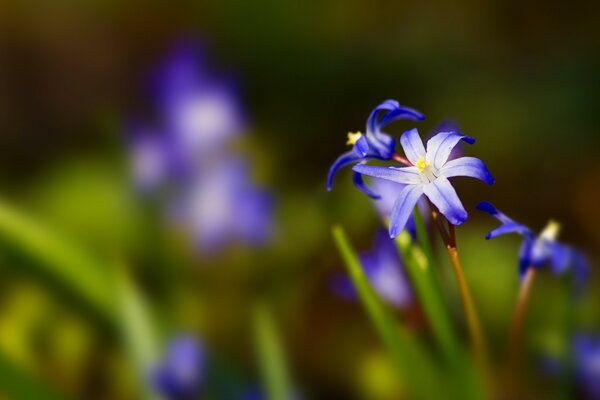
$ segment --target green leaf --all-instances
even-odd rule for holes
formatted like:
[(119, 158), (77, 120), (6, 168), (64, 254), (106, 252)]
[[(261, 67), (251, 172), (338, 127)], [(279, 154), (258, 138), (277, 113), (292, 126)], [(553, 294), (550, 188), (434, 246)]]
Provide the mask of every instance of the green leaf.
[(284, 400), (292, 397), (293, 393), (288, 373), (282, 346), (271, 314), (265, 304), (260, 303), (255, 306), (254, 313), (254, 326), (256, 346), (257, 351), (264, 384), (268, 399), (273, 400)]
[(21, 213), (0, 199), (0, 237), (7, 242), (21, 250), (27, 255), (35, 259), (41, 268), (59, 281), (69, 290), (85, 303), (109, 320), (113, 320), (115, 310), (110, 281), (107, 276), (106, 266), (84, 249), (68, 238)]
[(341, 254), (349, 274), (356, 288), (362, 303), (376, 330), (386, 346), (395, 365), (401, 377), (410, 387), (414, 397), (422, 399), (448, 398), (448, 393), (444, 390), (447, 386), (431, 358), (417, 340), (406, 329), (395, 321), (387, 307), (383, 304), (370, 284), (364, 273), (359, 260), (343, 230), (340, 226), (334, 226), (332, 230), (336, 244)]
[(416, 211), (415, 216), (417, 231), (417, 235), (426, 252), (412, 242), (411, 235), (404, 231), (396, 238), (396, 244), (402, 256), (404, 264), (420, 302), (424, 310), (436, 341), (444, 356), (445, 365), (453, 379), (453, 383), (461, 398), (470, 398), (474, 399), (481, 398), (484, 388), (467, 353), (461, 346), (451, 321), (451, 315), (445, 301), (433, 262), (431, 246), (422, 220)]
[(125, 268), (118, 263), (115, 268), (116, 274), (116, 284), (117, 290), (121, 332), (132, 363), (137, 373), (141, 391), (145, 399), (156, 399), (157, 397), (153, 392), (148, 383), (150, 370), (158, 360), (158, 351), (157, 340), (149, 312), (149, 308), (140, 292), (131, 280)]

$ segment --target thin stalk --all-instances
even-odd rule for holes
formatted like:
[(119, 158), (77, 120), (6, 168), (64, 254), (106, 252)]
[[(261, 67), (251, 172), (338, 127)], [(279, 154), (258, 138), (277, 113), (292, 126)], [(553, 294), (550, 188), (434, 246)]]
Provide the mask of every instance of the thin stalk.
[(401, 378), (409, 384), (415, 398), (422, 399), (443, 398), (446, 381), (444, 376), (440, 375), (436, 364), (414, 336), (408, 332), (404, 326), (397, 324), (390, 311), (387, 307), (378, 297), (364, 273), (358, 257), (344, 231), (340, 226), (334, 226), (332, 230), (334, 239), (349, 275), (355, 286), (362, 304), (374, 327), (389, 351), (390, 356), (400, 374)]
[(257, 302), (254, 308), (254, 324), (255, 344), (256, 348), (266, 395), (267, 399), (272, 400), (281, 400), (293, 397), (293, 391), (282, 344), (272, 315), (267, 305), (261, 302)]
[(487, 370), (487, 353), (486, 346), (480, 322), (469, 287), (466, 281), (456, 245), (456, 238), (454, 230), (454, 225), (448, 223), (448, 231), (445, 230), (438, 211), (434, 209), (432, 212), (432, 216), (438, 228), (443, 239), (454, 271), (458, 286), (470, 336), (477, 361), (486, 372)]
[(517, 390), (518, 362), (519, 356), (521, 352), (523, 337), (523, 328), (525, 316), (529, 301), (532, 287), (536, 273), (536, 268), (529, 266), (521, 284), (515, 309), (513, 315), (508, 339), (507, 352), (506, 372), (507, 376), (507, 389), (513, 393)]

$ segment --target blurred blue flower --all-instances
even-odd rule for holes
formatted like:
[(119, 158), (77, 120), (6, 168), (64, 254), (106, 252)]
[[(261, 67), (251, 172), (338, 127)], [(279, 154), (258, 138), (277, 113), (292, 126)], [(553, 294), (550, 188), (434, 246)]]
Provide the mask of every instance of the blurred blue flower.
[(166, 187), (168, 207), (171, 217), (190, 232), (195, 243), (204, 250), (212, 251), (218, 249), (225, 243), (236, 241), (252, 244), (264, 243), (270, 236), (272, 203), (270, 194), (253, 184), (247, 163), (231, 151), (230, 142), (244, 129), (244, 121), (237, 96), (230, 82), (210, 72), (201, 56), (200, 49), (194, 43), (183, 42), (175, 46), (151, 75), (151, 91), (156, 113), (155, 125), (150, 128), (143, 124), (133, 124), (128, 127), (131, 151), (131, 161), (135, 185), (142, 192), (147, 194)]
[[(327, 179), (327, 191), (331, 190), (335, 173), (344, 166), (366, 159), (376, 159), (387, 160), (391, 159), (394, 153), (395, 141), (391, 136), (381, 130), (388, 124), (399, 119), (406, 119), (419, 121), (424, 119), (423, 115), (417, 111), (407, 107), (402, 107), (396, 100), (386, 100), (375, 108), (368, 117), (366, 125), (366, 130), (364, 134), (360, 132), (353, 133), (349, 133), (347, 144), (353, 146), (352, 150), (343, 154), (334, 162), (329, 171)], [(378, 198), (379, 196), (364, 185), (361, 175), (354, 173), (353, 178), (355, 186), (371, 197)]]
[(230, 157), (198, 172), (195, 180), (188, 185), (174, 214), (176, 219), (188, 229), (193, 236), (196, 244), (204, 250), (209, 252), (219, 249), (223, 244), (236, 241), (253, 244), (262, 244), (271, 237), (271, 229), (272, 199), (270, 194), (264, 190), (256, 187), (251, 183), (246, 163), (240, 158)]
[(158, 366), (153, 369), (151, 376), (151, 381), (153, 388), (170, 400), (185, 400), (198, 398), (201, 388), (205, 365), (205, 356), (204, 351), (196, 339), (190, 336), (181, 336), (172, 340), (169, 344), (166, 353)]
[(462, 140), (471, 144), (475, 142), (473, 138), (453, 132), (440, 132), (427, 141), (427, 151), (423, 144), (416, 129), (411, 129), (402, 134), (400, 141), (407, 158), (413, 165), (406, 167), (389, 167), (369, 166), (362, 164), (354, 165), (353, 170), (358, 173), (377, 178), (385, 179), (406, 185), (397, 197), (390, 218), (390, 235), (393, 239), (403, 230), (418, 200), (425, 195), (453, 225), (461, 225), (467, 218), (467, 213), (448, 178), (459, 176), (465, 176), (479, 179), (489, 184), (493, 184), (494, 179), (481, 160), (473, 157), (462, 157), (448, 161), (452, 149)]
[[(410, 285), (403, 271), (404, 269), (403, 265), (393, 240), (389, 238), (386, 232), (383, 230), (376, 234), (372, 250), (360, 254), (360, 260), (365, 274), (373, 287), (380, 297), (393, 306), (401, 308), (406, 306), (412, 301), (412, 294)], [(354, 300), (357, 298), (357, 293), (350, 279), (347, 275), (340, 274), (333, 277), (332, 283), (334, 292), (344, 298)]]
[(197, 45), (191, 42), (182, 42), (173, 48), (153, 75), (152, 84), (157, 107), (164, 129), (181, 151), (181, 156), (193, 161), (214, 151), (220, 149), (244, 129), (244, 120), (242, 110), (232, 82), (209, 71)]
[(600, 338), (596, 338), (586, 335), (578, 335), (574, 341), (574, 367), (575, 375), (581, 390), (591, 399), (600, 399)]
[(560, 225), (554, 221), (550, 221), (545, 229), (537, 236), (526, 226), (515, 221), (499, 211), (490, 202), (484, 201), (478, 204), (476, 208), (489, 214), (499, 220), (502, 224), (487, 234), (486, 239), (509, 233), (517, 233), (524, 237), (521, 247), (519, 257), (519, 277), (523, 278), (528, 268), (533, 267), (539, 268), (549, 265), (555, 274), (561, 274), (571, 267), (575, 277), (575, 283), (580, 286), (586, 280), (588, 268), (586, 259), (581, 253), (556, 241)]

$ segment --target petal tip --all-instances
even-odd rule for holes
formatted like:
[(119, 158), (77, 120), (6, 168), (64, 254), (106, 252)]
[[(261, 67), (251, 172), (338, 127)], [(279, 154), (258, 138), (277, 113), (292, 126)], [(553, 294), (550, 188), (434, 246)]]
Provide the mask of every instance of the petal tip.
[(490, 202), (486, 201), (481, 201), (481, 202), (477, 204), (475, 208), (480, 211), (486, 212), (486, 213), (490, 214), (494, 214), (497, 212), (496, 209)]

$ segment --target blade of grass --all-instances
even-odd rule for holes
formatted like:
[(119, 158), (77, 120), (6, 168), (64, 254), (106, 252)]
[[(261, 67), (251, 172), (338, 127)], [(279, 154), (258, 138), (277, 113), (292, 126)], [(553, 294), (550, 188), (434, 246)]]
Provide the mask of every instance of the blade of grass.
[(288, 373), (281, 343), (274, 322), (267, 306), (263, 303), (256, 303), (254, 310), (254, 324), (255, 340), (262, 376), (268, 399), (273, 400), (282, 400), (291, 398), (293, 394)]
[(45, 271), (58, 280), (76, 296), (109, 320), (114, 316), (114, 306), (110, 284), (106, 273), (105, 266), (82, 248), (74, 243), (66, 237), (21, 213), (0, 199), (0, 236), (6, 241), (35, 259)]
[(396, 244), (402, 256), (406, 269), (420, 300), (432, 330), (434, 336), (441, 350), (449, 360), (455, 360), (459, 350), (457, 338), (452, 324), (447, 306), (442, 297), (432, 264), (423, 251), (412, 243), (412, 237), (404, 230), (396, 239)]
[(448, 394), (445, 390), (446, 386), (434, 363), (416, 339), (403, 327), (396, 322), (387, 308), (379, 299), (364, 273), (359, 260), (342, 228), (335, 225), (332, 230), (335, 241), (350, 276), (356, 288), (362, 303), (376, 330), (388, 349), (392, 359), (401, 377), (410, 387), (415, 398), (429, 399), (440, 398), (448, 398)]
[(121, 264), (115, 264), (115, 270), (121, 332), (132, 363), (137, 373), (140, 391), (145, 399), (155, 399), (159, 398), (152, 391), (148, 383), (150, 370), (158, 359), (158, 351), (157, 342), (149, 312), (149, 308), (142, 295), (138, 290)]
[[(482, 398), (484, 386), (475, 372), (474, 366), (461, 346), (450, 318), (450, 314), (443, 297), (440, 285), (433, 267), (432, 259), (427, 256), (421, 249), (413, 243), (410, 235), (404, 230), (396, 239), (396, 244), (400, 252), (409, 276), (424, 310), (438, 346), (444, 355), (445, 364), (449, 371), (457, 388), (456, 390), (462, 394), (461, 398)], [(421, 240), (429, 244), (429, 238), (422, 236), (425, 232), (421, 231)], [(420, 227), (417, 221), (417, 232), (424, 229), (424, 223)], [(431, 256), (431, 245), (428, 250)]]

